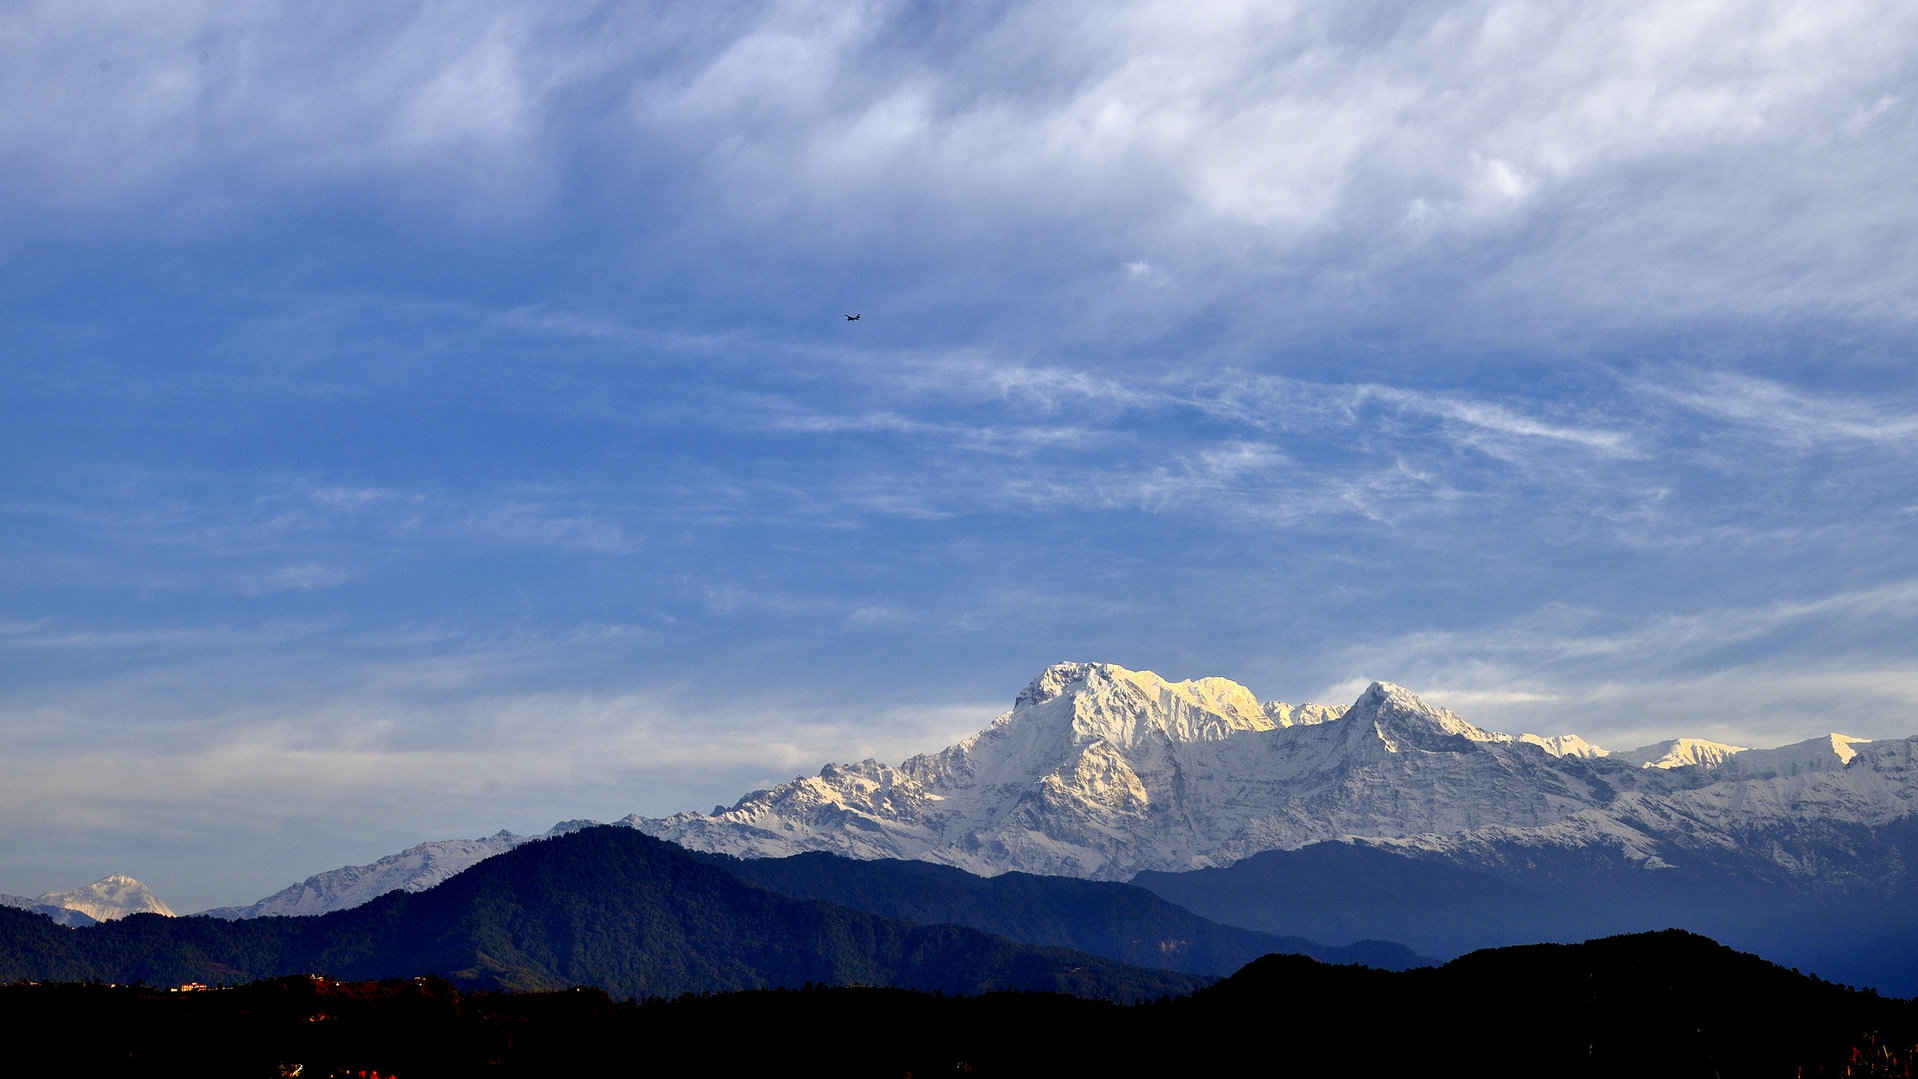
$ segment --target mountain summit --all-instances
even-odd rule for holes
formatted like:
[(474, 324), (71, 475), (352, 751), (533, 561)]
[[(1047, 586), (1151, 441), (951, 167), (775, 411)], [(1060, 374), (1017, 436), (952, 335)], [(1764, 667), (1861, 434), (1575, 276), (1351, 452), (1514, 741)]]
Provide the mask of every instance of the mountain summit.
[(1485, 731), (1469, 724), (1448, 710), (1432, 707), (1404, 688), (1390, 683), (1373, 682), (1344, 715), (1347, 737), (1346, 744), (1371, 746), (1374, 739), (1386, 752), (1397, 753), (1406, 748), (1437, 752), (1467, 752), (1470, 747), (1458, 743), (1496, 743), (1513, 741), (1510, 737)]

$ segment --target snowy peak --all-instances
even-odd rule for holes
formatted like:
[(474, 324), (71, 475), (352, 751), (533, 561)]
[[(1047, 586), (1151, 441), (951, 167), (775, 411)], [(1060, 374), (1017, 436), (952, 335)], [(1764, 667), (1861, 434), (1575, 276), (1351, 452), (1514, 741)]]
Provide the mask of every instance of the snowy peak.
[(169, 917), (175, 913), (141, 882), (129, 876), (114, 873), (84, 887), (60, 892), (48, 892), (39, 897), (38, 902), (77, 911), (97, 921), (107, 921), (138, 913), (154, 913)]
[(1081, 745), (1101, 741), (1128, 748), (1159, 737), (1175, 742), (1219, 741), (1237, 732), (1273, 730), (1280, 725), (1274, 714), (1285, 716), (1290, 726), (1297, 711), (1281, 703), (1263, 704), (1244, 686), (1219, 676), (1171, 683), (1152, 671), (1135, 671), (1109, 663), (1061, 663), (1047, 668), (1016, 697), (1013, 711), (1001, 721), (1008, 726), (1035, 726), (1067, 731), (1070, 744)]
[(1392, 683), (1373, 682), (1339, 721), (1347, 726), (1346, 741), (1347, 746), (1370, 745), (1375, 739), (1387, 752), (1398, 753), (1413, 749), (1434, 752), (1455, 752), (1471, 748), (1472, 743), (1509, 742), (1511, 737), (1482, 730), (1468, 723), (1449, 710), (1431, 707), (1408, 690)]
[(1014, 711), (1044, 703), (1084, 686), (1089, 675), (1096, 669), (1106, 665), (1068, 662), (1049, 665), (1023, 689), (1019, 692), (1014, 703)]
[(1517, 736), (1517, 742), (1539, 746), (1554, 757), (1595, 758), (1611, 755), (1608, 750), (1572, 734), (1545, 736), (1529, 733), (1523, 733)]
[(1717, 768), (1735, 755), (1748, 751), (1743, 747), (1702, 739), (1681, 737), (1667, 740), (1612, 755), (1614, 759), (1646, 768), (1669, 769), (1695, 766), (1707, 769)]

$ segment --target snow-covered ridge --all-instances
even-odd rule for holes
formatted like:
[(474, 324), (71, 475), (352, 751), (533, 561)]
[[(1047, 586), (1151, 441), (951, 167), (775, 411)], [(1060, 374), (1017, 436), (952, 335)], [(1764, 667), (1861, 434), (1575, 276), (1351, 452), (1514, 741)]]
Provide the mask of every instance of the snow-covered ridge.
[(1793, 775), (1843, 768), (1858, 754), (1858, 746), (1867, 744), (1872, 740), (1834, 733), (1771, 749), (1754, 749), (1697, 738), (1676, 738), (1612, 755), (1615, 759), (1649, 768), (1669, 769), (1690, 768), (1720, 771), (1722, 778), (1758, 778)]
[(519, 835), (503, 830), (486, 837), (425, 842), (365, 865), (341, 867), (315, 875), (247, 906), (214, 908), (200, 913), (214, 918), (241, 919), (269, 916), (309, 916), (357, 906), (394, 890), (421, 892), (484, 860), (532, 840), (564, 834), (594, 825), (593, 821), (575, 820), (560, 822), (541, 836)]
[(46, 916), (57, 924), (73, 927), (99, 924), (98, 920), (78, 911), (55, 905), (43, 903), (35, 898), (0, 893), (0, 907), (9, 907), (19, 909)]
[(1607, 805), (1586, 809), (1555, 822), (1533, 828), (1487, 827), (1454, 834), (1431, 834), (1367, 840), (1380, 845), (1441, 855), (1455, 862), (1490, 867), (1525, 861), (1517, 852), (1535, 849), (1607, 849), (1648, 870), (1670, 869), (1695, 859), (1713, 861), (1737, 851), (1795, 877), (1808, 880), (1852, 873), (1867, 860), (1844, 848), (1847, 824), (1876, 829), (1918, 815), (1918, 737), (1873, 742), (1841, 735), (1831, 735), (1771, 750), (1745, 750), (1708, 771), (1717, 781), (1674, 791), (1624, 793)]
[(1872, 740), (1833, 733), (1773, 749), (1749, 749), (1741, 751), (1719, 766), (1729, 775), (1749, 777), (1791, 776), (1815, 772), (1835, 771), (1850, 764)]

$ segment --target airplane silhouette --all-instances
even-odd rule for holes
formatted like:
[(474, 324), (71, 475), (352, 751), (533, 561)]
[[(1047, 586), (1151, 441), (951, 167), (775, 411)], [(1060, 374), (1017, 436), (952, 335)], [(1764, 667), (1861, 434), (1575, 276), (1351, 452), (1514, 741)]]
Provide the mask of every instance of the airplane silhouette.
[(851, 321), (858, 321), (862, 316), (862, 314), (849, 314), (845, 316), (846, 320)]

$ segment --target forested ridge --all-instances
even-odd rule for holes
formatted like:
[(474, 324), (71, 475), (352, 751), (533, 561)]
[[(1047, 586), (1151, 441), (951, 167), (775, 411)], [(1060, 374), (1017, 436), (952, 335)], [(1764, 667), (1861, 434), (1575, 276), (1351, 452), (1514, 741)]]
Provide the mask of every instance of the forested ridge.
[(309, 1077), (370, 1071), (403, 1079), (455, 1075), (680, 1074), (888, 1077), (964, 1074), (982, 1076), (1254, 1074), (1698, 1077), (1905, 1076), (1918, 1046), (1915, 1004), (1829, 984), (1676, 931), (1475, 953), (1441, 967), (1395, 973), (1275, 955), (1197, 993), (1125, 1005), (1047, 993), (1001, 992), (961, 997), (907, 990), (818, 986), (621, 1001), (595, 988), (521, 994), (465, 990), (436, 977), (359, 983), (300, 976), (190, 993), (69, 983), (0, 987), (0, 1023), (49, 1044), (85, 1045), (85, 1065), (100, 1074), (270, 1074), (297, 1062)]
[(1206, 979), (1163, 971), (1149, 971), (1059, 948), (1038, 948), (958, 925), (919, 925), (755, 888), (677, 847), (629, 829), (606, 827), (536, 842), (492, 858), (426, 892), (389, 894), (360, 907), (317, 917), (239, 920), (141, 915), (71, 931), (24, 911), (0, 909), (0, 977), (151, 983), (231, 983), (313, 971), (353, 980), (436, 974), (464, 987), (531, 990), (591, 985), (623, 998), (823, 983), (886, 986), (965, 994), (1012, 988), (1127, 1000), (1191, 991)]

